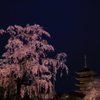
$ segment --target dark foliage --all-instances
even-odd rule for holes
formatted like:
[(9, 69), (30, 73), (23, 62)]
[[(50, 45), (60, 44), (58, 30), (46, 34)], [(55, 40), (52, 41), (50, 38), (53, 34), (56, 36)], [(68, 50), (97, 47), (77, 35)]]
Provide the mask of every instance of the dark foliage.
[(84, 98), (85, 95), (81, 93), (76, 92), (72, 92), (70, 93), (69, 94), (69, 98), (70, 96), (75, 97)]

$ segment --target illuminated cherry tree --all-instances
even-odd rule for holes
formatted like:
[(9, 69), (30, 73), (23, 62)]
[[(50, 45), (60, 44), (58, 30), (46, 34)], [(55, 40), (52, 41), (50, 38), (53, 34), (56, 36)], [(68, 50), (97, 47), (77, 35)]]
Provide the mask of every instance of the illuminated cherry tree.
[(84, 100), (100, 100), (100, 78), (98, 78), (93, 81), (86, 84), (86, 88), (87, 87), (85, 91), (82, 92), (86, 95), (84, 98)]
[[(6, 97), (6, 98), (10, 96), (19, 95), (22, 97), (24, 97), (26, 93), (27, 94), (32, 98), (35, 96), (39, 96), (39, 93), (43, 90), (41, 89), (45, 90), (42, 92), (47, 93), (48, 90), (51, 94), (53, 90), (53, 84), (51, 80), (52, 78), (56, 81), (56, 77), (57, 71), (60, 67), (62, 71), (64, 68), (68, 74), (68, 69), (65, 63), (66, 63), (66, 59), (67, 55), (64, 53), (60, 53), (53, 59), (49, 58), (47, 54), (50, 52), (54, 52), (54, 47), (47, 42), (47, 40), (43, 39), (43, 35), (45, 35), (50, 38), (50, 34), (47, 32), (39, 25), (33, 24), (35, 25), (29, 25), (29, 24), (24, 27), (18, 26), (19, 25), (10, 26), (5, 30), (1, 29), (0, 32), (0, 34), (9, 34), (10, 36), (10, 37), (6, 46), (5, 45), (6, 52), (2, 54), (2, 56), (0, 60), (0, 83), (3, 87), (5, 90), (4, 96)], [(62, 76), (62, 72), (61, 70), (61, 74)]]

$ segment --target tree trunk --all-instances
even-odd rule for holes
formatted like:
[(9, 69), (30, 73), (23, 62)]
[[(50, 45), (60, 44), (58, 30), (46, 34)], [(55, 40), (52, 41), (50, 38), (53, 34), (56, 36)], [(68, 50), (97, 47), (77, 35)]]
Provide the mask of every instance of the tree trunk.
[(20, 95), (21, 85), (20, 78), (18, 76), (17, 81), (17, 95)]

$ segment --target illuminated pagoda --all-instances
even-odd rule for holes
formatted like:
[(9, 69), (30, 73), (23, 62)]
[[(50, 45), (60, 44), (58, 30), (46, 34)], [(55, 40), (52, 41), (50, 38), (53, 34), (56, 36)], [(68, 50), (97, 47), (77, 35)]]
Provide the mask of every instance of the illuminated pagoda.
[(95, 78), (94, 79), (93, 75), (97, 74), (91, 70), (87, 67), (86, 58), (86, 54), (85, 57), (85, 65), (83, 69), (75, 73), (81, 76), (77, 78), (74, 78), (79, 81), (81, 81), (77, 84), (74, 84), (79, 87), (81, 88), (79, 90), (75, 90), (75, 92), (79, 92), (80, 93), (87, 88), (83, 85), (86, 83), (93, 81)]

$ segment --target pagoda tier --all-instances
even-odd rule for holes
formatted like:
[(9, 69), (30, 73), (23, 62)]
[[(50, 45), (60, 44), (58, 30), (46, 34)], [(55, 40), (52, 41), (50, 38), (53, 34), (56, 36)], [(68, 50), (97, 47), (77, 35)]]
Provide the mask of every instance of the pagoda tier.
[(79, 81), (81, 81), (77, 84), (74, 84), (79, 87), (81, 88), (79, 90), (75, 90), (75, 92), (81, 92), (86, 89), (86, 86), (83, 84), (93, 81), (95, 78), (91, 75), (93, 75), (97, 74), (88, 68), (87, 69), (86, 59), (86, 55), (85, 58), (85, 67), (81, 70), (75, 73), (81, 76), (77, 78), (74, 78)]
[(75, 85), (80, 87), (84, 87), (84, 83), (79, 83), (81, 84), (75, 84)]
[(80, 81), (80, 83), (84, 83), (93, 81), (95, 78), (92, 76), (85, 76), (83, 77), (75, 78), (75, 79)]
[(89, 69), (90, 68), (84, 67), (85, 68), (75, 73), (77, 74), (84, 77), (85, 76), (95, 75), (96, 73)]

